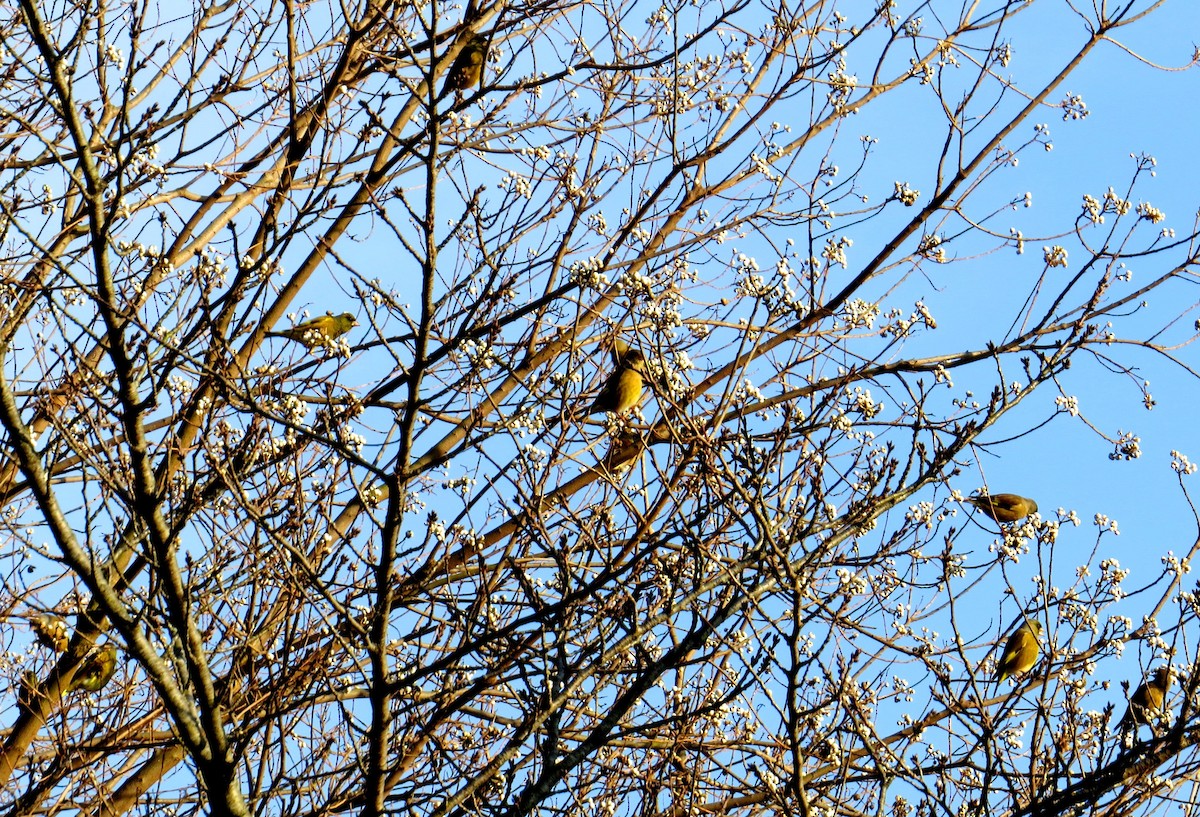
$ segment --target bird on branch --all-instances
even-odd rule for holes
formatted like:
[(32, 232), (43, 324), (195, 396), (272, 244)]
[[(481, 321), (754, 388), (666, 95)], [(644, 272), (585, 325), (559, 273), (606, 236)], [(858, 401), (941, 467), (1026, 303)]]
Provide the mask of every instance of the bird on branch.
[(81, 690), (95, 692), (103, 688), (114, 675), (116, 667), (117, 651), (116, 647), (112, 642), (108, 642), (87, 657), (77, 670), (66, 692)]
[(336, 316), (329, 313), (298, 324), (283, 331), (270, 331), (265, 334), (270, 337), (282, 337), (301, 342), (310, 350), (320, 346), (327, 346), (332, 341), (345, 334), (358, 324), (354, 316), (347, 312)]
[(1038, 511), (1038, 505), (1034, 500), (1010, 493), (1002, 493), (991, 495), (979, 495), (967, 497), (964, 501), (972, 505), (997, 522), (1003, 524), (1016, 522)]
[(639, 350), (630, 348), (621, 341), (616, 341), (613, 348), (614, 369), (588, 410), (588, 415), (609, 412), (621, 415), (635, 406), (641, 399), (645, 383), (646, 362), (644, 354)]
[(467, 42), (457, 55), (448, 72), (441, 96), (445, 96), (451, 92), (462, 93), (481, 83), (488, 54), (488, 41), (482, 34), (471, 33)]
[(1119, 730), (1134, 729), (1141, 725), (1152, 725), (1166, 716), (1165, 700), (1171, 681), (1171, 673), (1169, 667), (1163, 666), (1156, 669), (1152, 677), (1141, 684), (1130, 698), (1128, 707), (1119, 724)]
[(1036, 664), (1039, 654), (1039, 640), (1044, 628), (1040, 621), (1028, 619), (1009, 637), (996, 668), (995, 680), (998, 684), (1008, 677), (1028, 672)]
[(69, 630), (65, 621), (61, 618), (50, 613), (45, 613), (30, 619), (30, 625), (36, 637), (38, 642), (56, 652), (65, 652), (69, 643)]

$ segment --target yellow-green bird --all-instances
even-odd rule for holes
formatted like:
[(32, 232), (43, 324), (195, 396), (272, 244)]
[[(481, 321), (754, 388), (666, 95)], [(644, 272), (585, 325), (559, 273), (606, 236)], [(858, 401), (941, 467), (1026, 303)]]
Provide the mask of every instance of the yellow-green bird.
[(999, 683), (1009, 677), (1027, 672), (1036, 664), (1039, 654), (1039, 639), (1043, 631), (1043, 624), (1038, 620), (1027, 619), (1009, 638), (996, 668), (996, 682)]
[(69, 685), (67, 692), (82, 690), (94, 692), (98, 691), (106, 685), (115, 673), (117, 654), (116, 646), (111, 642), (107, 642), (97, 651), (87, 657), (77, 670)]
[(1125, 714), (1119, 723), (1119, 729), (1135, 728), (1141, 725), (1150, 725), (1166, 714), (1165, 698), (1171, 682), (1171, 675), (1169, 667), (1158, 667), (1152, 677), (1140, 685), (1131, 697)]
[(66, 622), (61, 618), (50, 613), (45, 613), (30, 619), (30, 625), (39, 643), (57, 652), (64, 652), (68, 648), (69, 640), (69, 632)]
[(310, 349), (326, 345), (331, 341), (345, 334), (358, 324), (355, 318), (351, 313), (346, 312), (336, 316), (329, 313), (298, 324), (286, 330), (266, 332), (266, 336), (283, 337), (300, 342)]
[(448, 72), (442, 94), (443, 96), (451, 91), (460, 92), (468, 90), (481, 82), (488, 52), (488, 41), (480, 34), (474, 33), (457, 55)]
[(633, 407), (640, 401), (644, 386), (644, 377), (646, 373), (645, 358), (642, 352), (636, 349), (629, 349), (622, 344), (617, 344), (614, 348), (613, 354), (616, 366), (589, 409), (588, 414), (610, 412), (621, 414)]
[(1002, 493), (991, 495), (979, 495), (968, 497), (964, 500), (980, 510), (998, 523), (1014, 523), (1038, 511), (1038, 505), (1034, 500), (1010, 493)]

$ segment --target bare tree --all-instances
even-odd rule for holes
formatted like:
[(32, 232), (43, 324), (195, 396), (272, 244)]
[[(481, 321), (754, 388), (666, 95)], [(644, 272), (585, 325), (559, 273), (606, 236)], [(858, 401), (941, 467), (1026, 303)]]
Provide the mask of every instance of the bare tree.
[[(1174, 231), (1138, 191), (1154, 161), (1138, 159), (1126, 189), (1092, 197), (1027, 238), (1013, 175), (1019, 157), (1050, 145), (1046, 119), (1087, 113), (1063, 82), (1101, 47), (1168, 11), (1148, 0), (1101, 4), (906, 2), (628, 4), (607, 0), (481, 4), (222, 2), (193, 5), (18, 0), (3, 6), (3, 281), (0, 410), (9, 696), (0, 766), (5, 814), (531, 814), (1037, 814), (1153, 812), (1196, 767), (1192, 656), (1196, 601), (1182, 556), (1132, 596), (1115, 561), (1084, 558), (1071, 588), (1013, 580), (1032, 561), (1050, 561), (1063, 517), (1051, 509), (1009, 520), (964, 523), (963, 496), (986, 482), (977, 460), (1049, 424), (1075, 421), (1074, 378), (1108, 376), (1150, 402), (1135, 368), (1150, 360), (1194, 376), (1175, 351), (1191, 339), (1196, 229)], [(1137, 641), (1174, 668), (1168, 715), (1119, 736), (1097, 664)], [(1047, 4), (1078, 25), (1076, 52), (1031, 86), (1012, 65), (1011, 27)], [(905, 169), (877, 167), (874, 141), (854, 129), (888, 99), (939, 112), (925, 150)], [(1007, 631), (1026, 620), (1044, 625), (1037, 663), (997, 687), (990, 683)], [(603, 383), (620, 374), (631, 410), (588, 414)], [(1137, 456), (1136, 435), (1095, 426), (1119, 458)], [(989, 288), (986, 253), (1010, 253), (1008, 280)], [(329, 312), (332, 322), (284, 338), (267, 335)], [(96, 662), (105, 643), (120, 647), (112, 681)], [(1182, 503), (1191, 462), (1177, 456)], [(1143, 308), (1151, 293), (1177, 310)]]

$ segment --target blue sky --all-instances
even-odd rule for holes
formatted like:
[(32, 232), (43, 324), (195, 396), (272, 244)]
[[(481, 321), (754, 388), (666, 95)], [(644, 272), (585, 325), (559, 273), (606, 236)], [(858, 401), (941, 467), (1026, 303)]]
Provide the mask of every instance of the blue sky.
[[(1007, 140), (1013, 146), (1029, 137), (1035, 122), (1048, 124), (1053, 150), (1024, 152), (1018, 165), (990, 180), (986, 189), (994, 202), (1032, 192), (1032, 206), (999, 217), (992, 228), (1018, 227), (1029, 240), (1023, 256), (1003, 247), (963, 265), (927, 268), (934, 285), (913, 278), (907, 289), (926, 300), (939, 318), (939, 330), (926, 339), (928, 350), (956, 348), (956, 331), (972, 337), (976, 322), (1001, 328), (1012, 322), (1011, 306), (1025, 300), (1027, 285), (1042, 269), (1042, 245), (1070, 241), (1038, 239), (1070, 227), (1086, 193), (1100, 198), (1110, 186), (1123, 195), (1136, 167), (1129, 154), (1148, 154), (1157, 160), (1156, 177), (1142, 176), (1132, 200), (1153, 202), (1182, 236), (1190, 230), (1200, 202), (1200, 165), (1195, 158), (1197, 116), (1191, 103), (1200, 91), (1200, 72), (1162, 72), (1146, 66), (1111, 44), (1075, 73), (1051, 100), (1056, 102), (1068, 91), (1082, 95), (1090, 113), (1084, 120), (1064, 122), (1058, 111), (1046, 109)], [(1200, 459), (1192, 417), (1196, 409), (1197, 383), (1150, 353), (1136, 354), (1157, 404), (1152, 412), (1142, 409), (1138, 393), (1110, 378), (1092, 380), (1074, 374), (1066, 380), (1068, 390), (1079, 396), (1084, 414), (1106, 433), (1133, 430), (1142, 438), (1142, 459), (1118, 464), (1106, 458), (1112, 448), (1078, 423), (1060, 420), (982, 463), (994, 490), (1019, 490), (1039, 498), (1044, 514), (1060, 506), (1077, 511), (1086, 521), (1099, 511), (1121, 521), (1122, 549), (1141, 536), (1160, 540), (1182, 536), (1189, 545), (1196, 533), (1176, 488), (1167, 453), (1174, 448)], [(846, 122), (848, 133), (870, 134), (879, 140), (868, 173), (878, 192), (887, 192), (889, 175), (925, 190), (933, 165), (943, 128), (924, 129), (923, 119), (934, 114), (932, 104), (912, 105), (913, 94), (898, 94), (890, 101)], [(1071, 52), (1082, 38), (1082, 28), (1061, 5), (1038, 4), (1018, 15), (1008, 35), (1015, 49), (1010, 71), (1020, 83)], [(1200, 4), (1168, 2), (1163, 13), (1120, 33), (1145, 58), (1163, 65), (1186, 66), (1192, 57), (1194, 33), (1200, 32)], [(1155, 317), (1191, 306), (1188, 287), (1177, 287), (1171, 297), (1150, 300)], [(1131, 262), (1134, 287), (1145, 283), (1167, 258)], [(1196, 313), (1173, 332), (1176, 337), (1190, 337)], [(1200, 357), (1191, 345), (1178, 353), (1182, 359), (1200, 365)], [(1054, 271), (1062, 281), (1079, 266), (1077, 252), (1067, 270)], [(1043, 411), (1053, 395), (1046, 389), (1036, 402)], [(842, 140), (844, 152), (854, 155), (853, 139)], [(1156, 501), (1146, 501), (1148, 485)]]
[[(1106, 432), (1134, 431), (1141, 437), (1142, 459), (1113, 463), (1106, 458), (1111, 448), (1078, 423), (1059, 420), (986, 466), (991, 481), (1002, 490), (1027, 485), (1029, 494), (1038, 497), (1044, 513), (1060, 506), (1076, 510), (1086, 524), (1098, 512), (1120, 521), (1121, 537), (1109, 539), (1104, 548), (1135, 570), (1158, 571), (1158, 555), (1168, 547), (1180, 553), (1196, 540), (1196, 525), (1170, 469), (1169, 451), (1175, 449), (1200, 460), (1200, 438), (1195, 423), (1200, 384), (1149, 353), (1137, 355), (1157, 404), (1151, 412), (1142, 408), (1136, 392), (1112, 379), (1072, 377), (1071, 388), (1079, 396), (1084, 414)], [(1157, 159), (1157, 177), (1141, 181), (1134, 200), (1148, 200), (1168, 214), (1166, 223), (1186, 235), (1200, 206), (1200, 164), (1196, 160), (1196, 114), (1192, 103), (1200, 91), (1200, 75), (1196, 71), (1168, 73), (1150, 69), (1112, 45), (1067, 81), (1067, 88), (1084, 96), (1090, 113), (1082, 122), (1064, 122), (1047, 113), (1055, 150), (1023, 163), (1016, 175), (1034, 191), (1033, 219), (1043, 212), (1060, 224), (1062, 213), (1078, 212), (1084, 192), (1098, 197), (1111, 186), (1123, 193), (1135, 165), (1129, 154), (1149, 154)], [(1122, 32), (1127, 42), (1150, 61), (1179, 67), (1190, 61), (1200, 27), (1200, 5), (1184, 1), (1168, 3), (1166, 13)], [(1017, 60), (1040, 58), (1039, 48), (1061, 51), (1072, 39), (1070, 25), (1058, 26), (1029, 14), (1018, 47)], [(1089, 549), (1096, 529), (1085, 526), (1074, 533), (1064, 529), (1062, 545)], [(1152, 298), (1151, 307), (1157, 315), (1182, 309), (1200, 299), (1200, 288), (1191, 302)], [(981, 262), (1000, 276), (1019, 259), (1003, 251)], [(1135, 285), (1145, 282), (1156, 260), (1132, 264)], [(1019, 262), (1037, 267), (1041, 248), (1033, 243)], [(1200, 364), (1196, 346), (1189, 346), (1178, 354), (1192, 365)], [(1188, 288), (1178, 288), (1175, 294), (1187, 299)], [(1189, 320), (1182, 335), (1193, 334)]]
[[(1197, 522), (1170, 467), (1172, 449), (1200, 461), (1200, 435), (1195, 428), (1200, 382), (1150, 352), (1127, 349), (1113, 352), (1138, 365), (1157, 403), (1151, 412), (1143, 407), (1137, 389), (1092, 365), (1076, 366), (1063, 380), (1067, 393), (1078, 396), (1083, 415), (1107, 435), (1129, 430), (1140, 436), (1142, 455), (1137, 461), (1110, 461), (1112, 447), (1079, 421), (1062, 416), (1025, 438), (980, 456), (955, 483), (964, 493), (980, 486), (979, 468), (992, 491), (1013, 491), (1037, 498), (1043, 516), (1052, 517), (1058, 508), (1078, 513), (1082, 526), (1063, 525), (1054, 552), (1037, 554), (1008, 569), (1008, 577), (1021, 601), (1033, 593), (1031, 578), (1041, 572), (1051, 585), (1072, 586), (1077, 565), (1113, 557), (1132, 571), (1126, 588), (1138, 587), (1158, 576), (1167, 550), (1184, 556), (1198, 537)], [(1030, 239), (1024, 256), (1005, 248), (944, 271), (955, 280), (940, 293), (927, 284), (909, 283), (945, 321), (926, 342), (954, 348), (954, 332), (972, 333), (964, 323), (986, 323), (993, 312), (1005, 326), (1011, 317), (1003, 299), (1010, 288), (1023, 300), (1029, 282), (1041, 272), (1043, 243), (1034, 236), (1069, 227), (1086, 193), (1100, 198), (1110, 186), (1123, 195), (1136, 167), (1129, 154), (1148, 154), (1158, 160), (1155, 177), (1142, 176), (1132, 200), (1153, 202), (1181, 236), (1191, 231), (1200, 200), (1200, 163), (1196, 163), (1196, 99), (1200, 94), (1200, 72), (1159, 72), (1110, 44), (1067, 81), (1062, 90), (1083, 95), (1090, 114), (1083, 120), (1066, 122), (1051, 109), (1033, 119), (1049, 125), (1053, 151), (1023, 154), (1019, 166), (995, 179), (996, 200), (1032, 191), (1032, 206), (1001, 217), (996, 225), (1014, 225)], [(1037, 4), (1009, 30), (1014, 47), (1012, 73), (1023, 80), (1048, 62), (1057, 63), (1079, 43), (1081, 31), (1063, 4)], [(1122, 40), (1148, 60), (1170, 67), (1189, 64), (1200, 28), (1200, 4), (1177, 0), (1156, 17), (1121, 32)], [(896, 108), (894, 122), (877, 124), (880, 153), (899, 166), (928, 167), (929, 145), (915, 118)], [(1171, 335), (1180, 340), (1193, 336), (1200, 289), (1187, 283), (1150, 299), (1149, 317), (1186, 314)], [(1100, 675), (1136, 681), (1152, 657), (1140, 648)], [(1143, 284), (1179, 253), (1131, 262), (1133, 287)], [(996, 635), (1010, 626), (1019, 607), (1010, 599), (976, 613), (989, 615)], [(1022, 418), (1052, 413), (1054, 393), (1046, 388), (1022, 409)], [(959, 544), (985, 551), (993, 536), (978, 527), (960, 537)], [(1119, 523), (1120, 535), (1099, 535), (1092, 518), (1100, 513)], [(1200, 355), (1193, 343), (1175, 353), (1190, 366), (1200, 366)], [(1139, 625), (1140, 601), (1132, 598), (1122, 609)], [(1079, 253), (1072, 252), (1072, 266), (1049, 273), (1061, 279), (1078, 268)], [(1165, 626), (1177, 621), (1177, 611), (1168, 609), (1159, 622)], [(1187, 651), (1194, 656), (1195, 638), (1186, 638)], [(1123, 701), (1120, 688), (1112, 689), (1111, 700)], [(1012, 137), (1026, 138), (1032, 122)], [(936, 284), (947, 280), (931, 269)], [(1184, 482), (1195, 492), (1194, 476)]]

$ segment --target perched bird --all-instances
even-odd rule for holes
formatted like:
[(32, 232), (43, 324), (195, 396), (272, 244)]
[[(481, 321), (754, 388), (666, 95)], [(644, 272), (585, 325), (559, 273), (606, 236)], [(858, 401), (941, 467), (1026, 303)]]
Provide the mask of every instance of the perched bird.
[(977, 508), (1000, 524), (1016, 522), (1039, 510), (1036, 501), (1015, 494), (1003, 493), (991, 495), (980, 495), (968, 497), (964, 500)]
[(479, 84), (482, 78), (488, 52), (488, 41), (480, 34), (474, 33), (456, 57), (448, 72), (442, 94), (443, 96), (452, 91), (463, 92)]
[(358, 324), (353, 315), (347, 312), (336, 316), (329, 313), (301, 323), (280, 332), (267, 332), (266, 336), (283, 337), (301, 342), (310, 349), (327, 344), (331, 341), (345, 334)]
[(92, 692), (98, 691), (104, 687), (112, 677), (116, 670), (117, 648), (112, 642), (108, 642), (86, 658), (77, 670), (66, 692), (81, 690)]
[(1141, 725), (1150, 725), (1166, 714), (1165, 697), (1171, 682), (1170, 668), (1164, 666), (1156, 669), (1152, 677), (1140, 685), (1131, 697), (1126, 711), (1119, 724), (1120, 729), (1136, 728)]
[(34, 701), (39, 694), (38, 687), (38, 679), (36, 673), (27, 669), (22, 672), (18, 680), (18, 686), (17, 697), (18, 703), (26, 708), (31, 708)]
[(640, 350), (630, 349), (623, 344), (616, 344), (613, 353), (615, 368), (588, 410), (588, 414), (610, 412), (621, 414), (633, 407), (640, 401), (644, 386), (644, 377), (646, 373), (645, 358)]
[(39, 643), (57, 652), (64, 652), (68, 648), (69, 640), (69, 631), (66, 622), (61, 618), (50, 613), (45, 613), (30, 619), (30, 625)]
[(996, 668), (996, 682), (999, 683), (1008, 677), (1027, 672), (1036, 664), (1039, 654), (1039, 639), (1043, 631), (1043, 623), (1027, 618), (1022, 624), (1009, 638)]
[(647, 447), (647, 441), (644, 436), (631, 430), (627, 429), (610, 441), (603, 462), (604, 467), (611, 473), (615, 474), (629, 469), (645, 451)]

